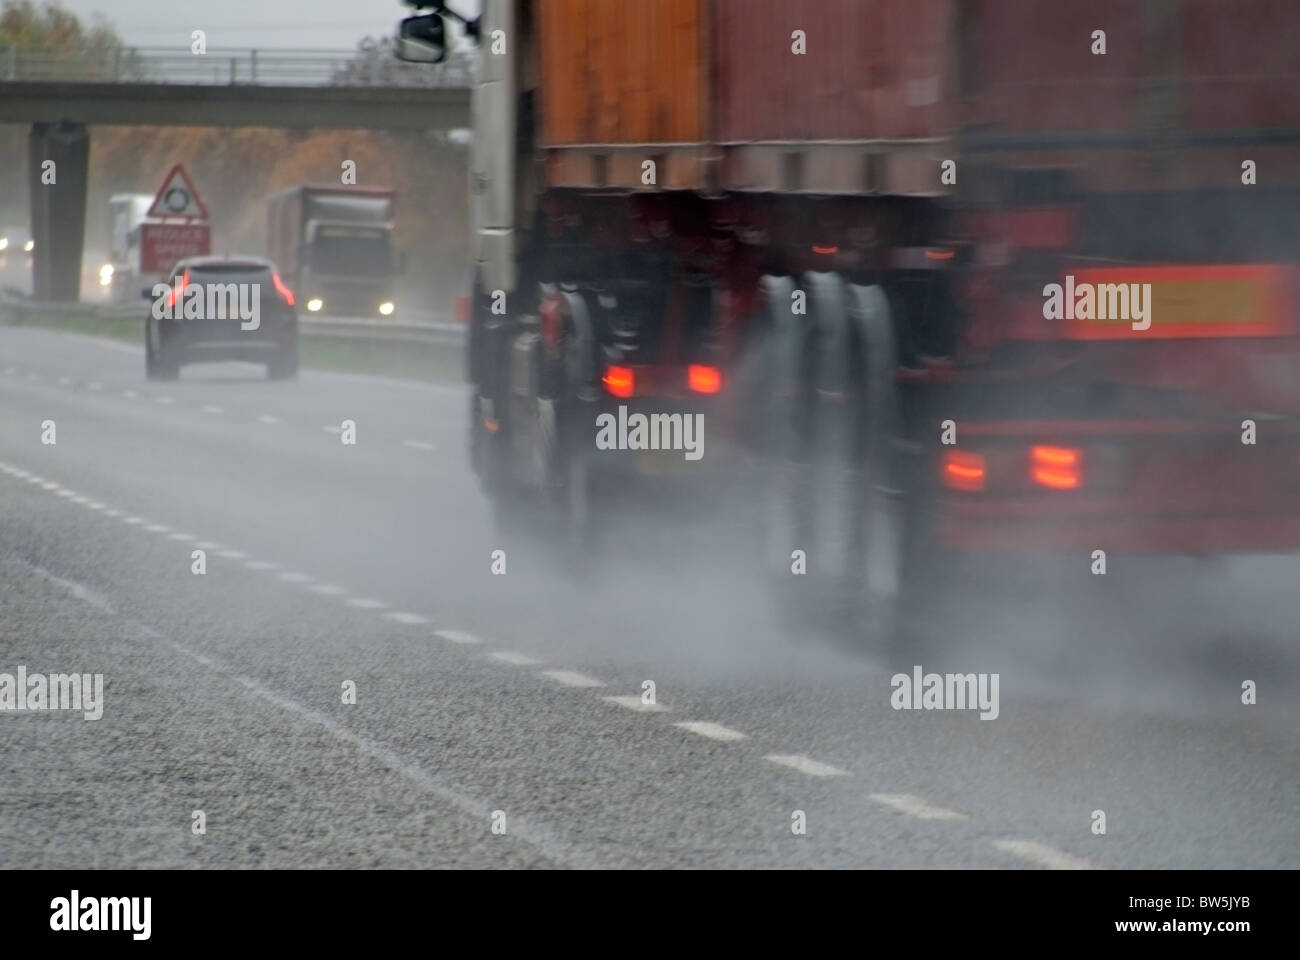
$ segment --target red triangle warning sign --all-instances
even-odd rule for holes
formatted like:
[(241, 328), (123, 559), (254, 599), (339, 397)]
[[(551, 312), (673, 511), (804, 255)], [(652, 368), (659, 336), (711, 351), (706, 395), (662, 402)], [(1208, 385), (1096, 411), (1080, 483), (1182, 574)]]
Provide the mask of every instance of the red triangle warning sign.
[(182, 165), (178, 163), (169, 172), (145, 216), (152, 218), (166, 218), (209, 219), (209, 214), (192, 182)]

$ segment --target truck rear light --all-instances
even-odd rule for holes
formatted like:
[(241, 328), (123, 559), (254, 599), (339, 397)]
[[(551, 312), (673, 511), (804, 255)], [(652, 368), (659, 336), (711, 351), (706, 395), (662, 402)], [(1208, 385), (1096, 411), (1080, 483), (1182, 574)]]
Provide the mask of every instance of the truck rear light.
[(458, 322), (466, 324), (470, 321), (470, 297), (464, 293), (456, 297), (455, 306), (455, 311)]
[(1079, 449), (1036, 445), (1031, 448), (1031, 477), (1036, 484), (1053, 489), (1075, 489), (1082, 485), (1082, 453)]
[(941, 476), (943, 484), (950, 489), (968, 492), (983, 492), (986, 488), (987, 468), (985, 455), (961, 451), (947, 451), (943, 454)]
[(274, 286), (285, 302), (289, 306), (294, 306), (295, 302), (293, 293), (290, 290), (282, 281), (278, 273), (273, 271), (272, 276)]
[(609, 366), (602, 380), (611, 396), (625, 398), (633, 396), (635, 387), (635, 376), (632, 368), (624, 366)]
[(694, 392), (706, 394), (713, 394), (720, 391), (722, 382), (721, 372), (714, 366), (692, 364), (688, 366), (688, 387)]

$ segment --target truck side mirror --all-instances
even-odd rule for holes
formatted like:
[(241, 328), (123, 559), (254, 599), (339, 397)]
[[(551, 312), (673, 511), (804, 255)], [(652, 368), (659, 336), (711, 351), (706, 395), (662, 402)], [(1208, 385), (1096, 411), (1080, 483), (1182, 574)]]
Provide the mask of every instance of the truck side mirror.
[(440, 63), (445, 59), (446, 53), (445, 27), (442, 16), (436, 13), (409, 17), (402, 20), (399, 26), (396, 54), (399, 60), (420, 63)]

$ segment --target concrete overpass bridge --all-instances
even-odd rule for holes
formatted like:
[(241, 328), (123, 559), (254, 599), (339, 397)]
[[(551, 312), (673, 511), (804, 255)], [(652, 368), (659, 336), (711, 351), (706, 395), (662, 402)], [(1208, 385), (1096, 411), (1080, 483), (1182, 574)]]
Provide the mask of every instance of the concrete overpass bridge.
[[(93, 124), (298, 127), (420, 130), (468, 127), (471, 74), (466, 60), (430, 65), (401, 63), (384, 50), (356, 51), (212, 49), (202, 55), (175, 48), (133, 48), (95, 59), (11, 48), (0, 51), (0, 123), (31, 124), (28, 170), (32, 236), (36, 243), (32, 289), (39, 300), (76, 300), (79, 296), (89, 154), (89, 127)], [(54, 185), (41, 184), (42, 162), (56, 162), (57, 179)]]

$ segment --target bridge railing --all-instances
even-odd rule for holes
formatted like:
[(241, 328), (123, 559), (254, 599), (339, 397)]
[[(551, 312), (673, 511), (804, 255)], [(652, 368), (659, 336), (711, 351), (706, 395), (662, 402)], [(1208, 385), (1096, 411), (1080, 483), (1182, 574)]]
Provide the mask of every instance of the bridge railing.
[(211, 85), (466, 87), (473, 82), (473, 59), (467, 54), (452, 55), (442, 65), (414, 64), (396, 60), (387, 42), (370, 49), (340, 50), (227, 49), (211, 48), (199, 55), (183, 48), (135, 47), (94, 54), (77, 54), (19, 47), (0, 47), (0, 81), (137, 83)]

